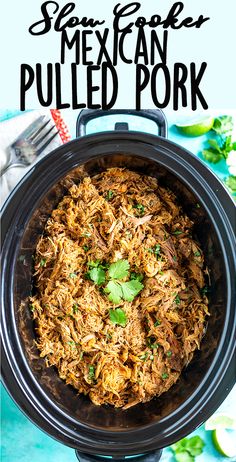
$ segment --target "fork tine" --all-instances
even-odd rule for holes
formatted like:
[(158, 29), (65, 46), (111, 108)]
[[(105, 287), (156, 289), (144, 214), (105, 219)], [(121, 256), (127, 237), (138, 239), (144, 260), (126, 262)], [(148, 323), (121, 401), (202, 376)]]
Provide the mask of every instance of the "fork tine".
[[(28, 141), (33, 142), (34, 142), (35, 138), (36, 140), (38, 136), (41, 131), (47, 126), (50, 121), (50, 119), (48, 119), (45, 123), (41, 124), (42, 125), (38, 127), (31, 135), (28, 139)], [(36, 144), (35, 142), (34, 144)]]
[[(47, 139), (43, 145), (38, 149), (37, 150), (37, 156), (41, 154), (41, 153), (51, 142), (57, 135), (59, 132), (59, 130), (57, 130), (56, 133), (54, 133), (51, 137)], [(50, 132), (51, 132), (52, 129), (51, 128), (47, 134)], [(54, 125), (53, 129), (55, 127)]]
[(50, 129), (45, 132), (41, 133), (41, 136), (36, 138), (35, 140), (34, 138), (34, 143), (33, 141), (34, 146), (39, 146), (41, 142), (45, 139), (54, 128), (56, 128), (54, 124)]

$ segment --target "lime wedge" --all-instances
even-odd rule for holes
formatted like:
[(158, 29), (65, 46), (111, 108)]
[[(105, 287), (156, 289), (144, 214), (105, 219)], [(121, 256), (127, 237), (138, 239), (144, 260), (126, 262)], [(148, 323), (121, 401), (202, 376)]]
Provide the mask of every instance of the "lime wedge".
[(218, 428), (212, 432), (212, 437), (213, 443), (216, 449), (223, 455), (230, 458), (236, 456), (236, 432), (220, 428)]
[(217, 413), (219, 414), (215, 414), (208, 419), (205, 424), (205, 430), (213, 430), (221, 428), (222, 429), (236, 429), (236, 419), (231, 416), (227, 414), (223, 414)]
[(207, 116), (209, 117), (204, 117), (196, 119), (189, 119), (184, 122), (183, 122), (176, 124), (177, 129), (182, 133), (185, 135), (190, 136), (199, 136), (204, 134), (208, 132), (212, 127), (214, 123), (214, 118)]

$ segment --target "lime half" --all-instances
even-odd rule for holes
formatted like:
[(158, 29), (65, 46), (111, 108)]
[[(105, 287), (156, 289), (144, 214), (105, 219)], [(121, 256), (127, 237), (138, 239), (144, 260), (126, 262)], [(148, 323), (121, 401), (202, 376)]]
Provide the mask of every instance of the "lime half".
[(219, 452), (220, 453), (226, 457), (227, 457), (231, 458), (236, 456), (236, 432), (231, 430), (232, 431), (221, 428), (216, 428), (212, 433), (212, 439), (215, 447)]
[(189, 119), (184, 122), (183, 122), (176, 124), (177, 129), (182, 133), (185, 135), (190, 136), (199, 136), (204, 134), (208, 132), (212, 127), (214, 123), (214, 118), (213, 118), (209, 116), (207, 117), (203, 117), (195, 119)]
[(236, 429), (236, 419), (231, 416), (226, 414), (222, 414), (218, 413), (219, 414), (215, 414), (206, 421), (205, 426), (205, 430), (225, 429)]

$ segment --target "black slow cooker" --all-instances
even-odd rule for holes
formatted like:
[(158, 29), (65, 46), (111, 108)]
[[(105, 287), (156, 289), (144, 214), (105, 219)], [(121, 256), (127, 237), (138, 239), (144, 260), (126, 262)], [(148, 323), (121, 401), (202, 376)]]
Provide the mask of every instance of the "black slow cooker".
[[(32, 167), (13, 191), (2, 211), (2, 283), (1, 306), (2, 376), (5, 387), (24, 413), (43, 430), (61, 442), (75, 449), (80, 462), (101, 461), (106, 455), (120, 461), (127, 456), (134, 456), (133, 460), (149, 462), (159, 460), (162, 448), (180, 439), (201, 425), (219, 406), (233, 386), (235, 373), (235, 317), (236, 267), (235, 242), (236, 216), (234, 203), (224, 186), (210, 170), (194, 155), (166, 139), (166, 120), (161, 111), (101, 111), (83, 110), (79, 116), (77, 126), (77, 139), (55, 150)], [(53, 208), (57, 205), (72, 181), (78, 181), (81, 165), (91, 176), (111, 166), (125, 167), (158, 178), (159, 183), (174, 191), (188, 216), (194, 221), (194, 237), (198, 239), (205, 253), (210, 279), (209, 298), (210, 316), (206, 332), (200, 348), (175, 385), (162, 396), (124, 411), (107, 406), (95, 406), (86, 396), (78, 396), (75, 390), (62, 381), (54, 368), (47, 368), (34, 343), (35, 333), (30, 311), (27, 305), (23, 309), (21, 302), (27, 299), (32, 290), (32, 259), (37, 241)], [(158, 136), (129, 131), (126, 123), (116, 125), (116, 130), (85, 136), (87, 122), (93, 118), (117, 113), (138, 115), (156, 121)]]

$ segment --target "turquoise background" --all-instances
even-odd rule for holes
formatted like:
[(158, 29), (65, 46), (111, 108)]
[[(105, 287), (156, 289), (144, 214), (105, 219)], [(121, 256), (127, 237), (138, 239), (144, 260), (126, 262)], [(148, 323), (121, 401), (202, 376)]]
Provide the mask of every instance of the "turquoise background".
[[(1, 385), (1, 402), (2, 406), (1, 421), (2, 426), (1, 457), (2, 462), (75, 462), (77, 460), (73, 450), (57, 442), (48, 436), (28, 420), (18, 408)], [(175, 114), (168, 115), (169, 129), (169, 139), (183, 146), (192, 152), (201, 157), (200, 152), (206, 141), (207, 135), (196, 138), (188, 138), (181, 135), (172, 124), (177, 120)], [(219, 455), (212, 445), (211, 438), (211, 432), (206, 432), (203, 426), (193, 433), (200, 435), (205, 442), (204, 453), (196, 458), (196, 462), (214, 462), (227, 461), (235, 462), (236, 459), (227, 459)], [(112, 128), (117, 120), (124, 120), (124, 116), (110, 116), (108, 118), (91, 122), (88, 128), (88, 133)], [(149, 132), (156, 133), (156, 126), (151, 122), (141, 119), (141, 123), (135, 117), (129, 120), (130, 128)], [(221, 407), (222, 411), (230, 412), (232, 415), (236, 415), (236, 394), (234, 389), (228, 397)], [(72, 111), (61, 111), (73, 137), (75, 136), (75, 124), (77, 113)], [(215, 172), (222, 180), (228, 173), (227, 166), (223, 160), (213, 167)], [(174, 458), (170, 449), (166, 448), (163, 452), (161, 462), (174, 462)], [(212, 164), (208, 166), (212, 169)]]

